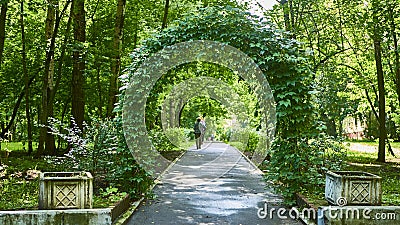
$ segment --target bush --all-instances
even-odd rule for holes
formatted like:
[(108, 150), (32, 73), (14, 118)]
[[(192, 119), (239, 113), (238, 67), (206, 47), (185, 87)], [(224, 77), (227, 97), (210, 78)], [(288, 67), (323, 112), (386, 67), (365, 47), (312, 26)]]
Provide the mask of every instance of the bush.
[(249, 133), (249, 137), (245, 151), (252, 152), (254, 152), (257, 147), (259, 141), (259, 137), (258, 133), (257, 133), (254, 131), (250, 131)]
[(194, 134), (191, 129), (179, 128), (169, 128), (164, 131), (160, 128), (154, 129), (153, 129), (148, 132), (149, 133), (149, 137), (154, 147), (159, 151), (170, 151), (175, 149), (190, 140), (193, 135), (193, 139), (194, 138)]
[(172, 144), (177, 144), (175, 145), (179, 146), (183, 143), (184, 143), (189, 140), (188, 139), (183, 128), (169, 128), (165, 130), (165, 134), (169, 139)]
[(149, 136), (149, 138), (155, 148), (160, 151), (168, 151), (174, 149), (175, 146), (170, 142), (164, 131), (159, 128), (157, 129), (153, 129), (148, 132)]
[(290, 205), (294, 204), (294, 194), (298, 192), (319, 192), (323, 191), (325, 183), (325, 174), (327, 170), (340, 170), (344, 163), (346, 153), (344, 145), (339, 142), (327, 137), (322, 137), (312, 140), (284, 139), (280, 138), (274, 141), (271, 151), (272, 158), (268, 164), (268, 171), (265, 178), (273, 183), (274, 188), (284, 196), (286, 204)]
[[(121, 191), (129, 193), (134, 198), (138, 198), (145, 194), (148, 188), (153, 182), (151, 178), (135, 161), (126, 143), (122, 127), (122, 123), (119, 119), (102, 121), (94, 121), (91, 126), (85, 125), (83, 133), (76, 125), (71, 128), (64, 126), (57, 120), (51, 118), (49, 127), (53, 134), (57, 135), (65, 140), (69, 143), (70, 147), (69, 151), (62, 157), (48, 157), (49, 160), (57, 164), (67, 171), (88, 171), (92, 173), (95, 180), (94, 184), (96, 189), (105, 188), (111, 185)], [(59, 132), (61, 127), (62, 132)]]
[(195, 138), (195, 137), (193, 129), (183, 128), (184, 134), (186, 138), (187, 141), (192, 140), (196, 139)]
[(244, 128), (240, 129), (234, 130), (230, 136), (230, 142), (241, 142), (243, 147), (240, 150), (247, 152), (254, 152), (257, 147), (259, 139), (259, 134), (254, 130), (246, 128)]
[(233, 141), (232, 139), (231, 141), (232, 130), (228, 129), (229, 130), (221, 131), (220, 130), (221, 135), (220, 133), (220, 140), (226, 142)]

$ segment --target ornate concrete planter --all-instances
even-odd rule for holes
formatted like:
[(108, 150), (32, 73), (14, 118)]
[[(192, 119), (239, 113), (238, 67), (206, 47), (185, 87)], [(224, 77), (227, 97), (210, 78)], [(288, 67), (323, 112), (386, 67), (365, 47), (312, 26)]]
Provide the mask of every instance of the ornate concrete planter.
[(88, 209), (92, 208), (93, 203), (93, 186), (92, 182), (93, 178), (89, 172), (46, 172), (40, 174), (39, 195), (39, 209)]
[(330, 204), (342, 206), (347, 205), (381, 205), (382, 192), (381, 185), (381, 177), (370, 173), (359, 171), (328, 171), (326, 175), (325, 198)]

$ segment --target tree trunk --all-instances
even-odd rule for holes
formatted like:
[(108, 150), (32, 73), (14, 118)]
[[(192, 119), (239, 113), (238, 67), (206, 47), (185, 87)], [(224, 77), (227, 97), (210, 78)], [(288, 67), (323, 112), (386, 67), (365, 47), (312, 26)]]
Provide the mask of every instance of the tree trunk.
[[(66, 48), (67, 44), (69, 43), (71, 23), (71, 16), (69, 16), (66, 27), (65, 31), (65, 35), (62, 43), (60, 56), (58, 60), (57, 70), (56, 71), (57, 77), (53, 91), (49, 97), (49, 105), (53, 105), (54, 104), (55, 96), (61, 82), (63, 65), (65, 56)], [(72, 1), (68, 1), (64, 7), (63, 11), (61, 16), (55, 15), (57, 16), (56, 21), (55, 29), (56, 33), (57, 33), (59, 25), (60, 22), (63, 14), (64, 14), (68, 7), (71, 2)], [(59, 150), (58, 146), (56, 149)]]
[(385, 96), (384, 77), (382, 65), (382, 60), (381, 37), (381, 32), (379, 31), (380, 27), (379, 28), (380, 23), (377, 11), (378, 11), (377, 2), (373, 1), (373, 7), (374, 13), (373, 11), (374, 32), (373, 36), (374, 48), (374, 52), (376, 67), (378, 85), (379, 101), (379, 143), (378, 156), (377, 161), (381, 162), (385, 162), (385, 148), (386, 130), (385, 121), (386, 117), (385, 106)]
[(111, 74), (109, 92), (109, 97), (107, 115), (108, 117), (112, 117), (114, 106), (117, 101), (118, 87), (117, 81), (120, 73), (121, 63), (120, 57), (121, 59), (122, 44), (123, 32), (124, 20), (125, 16), (124, 15), (126, 3), (126, 0), (118, 0), (117, 10), (116, 15), (116, 19), (114, 31), (113, 49), (112, 53), (111, 68)]
[(293, 5), (293, 0), (288, 0), (289, 2), (289, 9), (290, 21), (290, 25), (291, 37), (295, 39), (296, 38), (295, 33), (295, 21)]
[(98, 113), (100, 118), (103, 118), (103, 102), (102, 93), (103, 93), (101, 85), (101, 74), (100, 76), (101, 68), (101, 64), (99, 63), (97, 64), (96, 65), (96, 76), (97, 86), (98, 102)]
[[(137, 19), (135, 19), (135, 29), (133, 41), (133, 49), (136, 49), (138, 40), (138, 33), (139, 31), (138, 32), (139, 27), (138, 29), (138, 24)], [(138, 16), (136, 11), (135, 16), (135, 18), (139, 17)]]
[[(4, 138), (6, 133), (10, 130), (12, 126), (17, 115), (18, 110), (25, 95), (25, 86), (24, 88), (20, 93), (14, 107), (10, 120), (7, 125), (7, 126), (3, 128), (0, 134), (0, 138)], [(34, 76), (29, 79), (29, 85), (31, 85), (35, 77)], [(7, 120), (7, 117), (6, 118)]]
[(54, 88), (53, 84), (54, 74), (54, 59), (55, 23), (56, 5), (58, 5), (57, 0), (53, 0), (48, 3), (47, 9), (47, 13), (45, 27), (45, 39), (47, 43), (46, 54), (45, 67), (45, 71), (43, 76), (42, 97), (41, 107), (40, 122), (42, 126), (40, 129), (39, 143), (38, 145), (37, 156), (40, 156), (44, 154), (50, 154), (54, 153), (55, 149), (54, 136), (48, 133), (48, 117), (53, 116), (53, 106), (49, 102)]
[(1, 68), (3, 52), (4, 51), (5, 33), (6, 14), (7, 13), (8, 5), (8, 1), (3, 1), (2, 5), (1, 3), (0, 21), (0, 68)]
[(163, 29), (167, 27), (168, 16), (169, 6), (169, 0), (165, 0), (164, 14), (163, 17), (162, 24), (162, 28), (160, 29)]
[(328, 118), (326, 121), (327, 130), (327, 134), (332, 137), (337, 138), (337, 130), (335, 118)]
[(391, 7), (389, 7), (389, 18), (390, 28), (393, 40), (394, 49), (395, 59), (395, 79), (394, 79), (396, 86), (396, 91), (398, 99), (399, 107), (400, 105), (400, 56), (399, 52), (397, 36), (396, 31), (396, 27), (394, 18), (393, 13), (393, 8)]
[(50, 104), (53, 104), (54, 102), (55, 93), (56, 93), (59, 88), (60, 82), (61, 82), (63, 65), (64, 61), (67, 44), (69, 43), (70, 34), (71, 22), (71, 17), (69, 17), (67, 23), (66, 27), (65, 32), (66, 35), (64, 37), (63, 44), (62, 44), (60, 56), (58, 60), (57, 73), (57, 79), (55, 85), (54, 91), (51, 99), (50, 100)]
[(279, 2), (282, 7), (282, 8), (284, 15), (284, 19), (285, 27), (286, 31), (291, 31), (290, 13), (290, 8), (288, 2), (288, 0), (283, 0), (279, 1)]
[(21, 1), (21, 12), (20, 16), (21, 30), (22, 53), (22, 64), (24, 77), (25, 89), (25, 110), (27, 122), (28, 145), (28, 154), (31, 154), (33, 150), (32, 143), (32, 130), (31, 121), (30, 110), (29, 89), (29, 76), (27, 70), (25, 40), (25, 34), (24, 19), (23, 14), (24, 16), (24, 3), (25, 2)]
[(73, 26), (74, 34), (74, 39), (76, 46), (81, 46), (73, 52), (73, 58), (72, 83), (72, 108), (71, 106), (72, 115), (78, 127), (83, 131), (84, 112), (85, 100), (84, 91), (83, 87), (85, 82), (83, 74), (85, 70), (85, 62), (83, 52), (83, 46), (86, 39), (86, 35), (85, 30), (86, 26), (85, 15), (85, 11), (84, 6), (85, 0), (73, 0), (72, 9)]

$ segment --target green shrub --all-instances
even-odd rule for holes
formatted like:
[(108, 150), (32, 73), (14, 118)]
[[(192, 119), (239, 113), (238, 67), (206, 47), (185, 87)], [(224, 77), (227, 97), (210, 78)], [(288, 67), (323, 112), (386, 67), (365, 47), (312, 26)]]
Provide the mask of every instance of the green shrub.
[(249, 131), (249, 138), (247, 143), (246, 150), (244, 151), (253, 152), (254, 152), (257, 147), (259, 141), (259, 137), (258, 133), (255, 132), (257, 131)]
[(171, 143), (166, 135), (162, 129), (158, 128), (159, 129), (153, 129), (147, 132), (150, 140), (152, 144), (157, 150), (162, 151), (166, 151), (173, 150), (175, 146)]
[(183, 128), (184, 134), (186, 138), (187, 141), (192, 140), (196, 139), (195, 138), (195, 137), (193, 129)]
[[(49, 157), (48, 160), (57, 164), (66, 171), (89, 171), (94, 175), (95, 183), (94, 181), (95, 189), (105, 188), (111, 185), (121, 191), (129, 193), (132, 198), (138, 198), (147, 192), (148, 188), (153, 182), (150, 176), (137, 164), (126, 143), (121, 120), (117, 119), (113, 120), (99, 121), (92, 122), (91, 126), (86, 125), (83, 132), (79, 130), (76, 126), (70, 128), (53, 119), (49, 123), (53, 134), (57, 135), (67, 141), (71, 147), (69, 151), (62, 157)], [(61, 126), (63, 132), (59, 132)]]
[(220, 131), (221, 135), (220, 133), (220, 140), (226, 142), (233, 141), (232, 139), (231, 141), (232, 130), (230, 129), (228, 129), (224, 131)]
[(165, 134), (173, 144), (175, 144), (179, 146), (183, 143), (185, 143), (188, 139), (186, 135), (185, 134), (185, 130), (182, 128), (169, 128), (165, 130)]
[(247, 128), (240, 128), (242, 129), (237, 129), (232, 132), (230, 136), (230, 142), (241, 142), (243, 146), (239, 149), (246, 152), (253, 152), (256, 150), (258, 143), (259, 139), (259, 135), (258, 134), (255, 130)]
[(323, 191), (325, 182), (325, 174), (327, 170), (340, 170), (344, 163), (346, 153), (344, 145), (327, 137), (321, 137), (313, 140), (286, 139), (278, 138), (274, 143), (271, 150), (272, 157), (268, 165), (268, 171), (266, 174), (266, 180), (271, 181), (275, 189), (279, 191), (285, 198), (285, 202), (290, 205), (294, 203), (294, 193), (301, 192), (319, 192)]

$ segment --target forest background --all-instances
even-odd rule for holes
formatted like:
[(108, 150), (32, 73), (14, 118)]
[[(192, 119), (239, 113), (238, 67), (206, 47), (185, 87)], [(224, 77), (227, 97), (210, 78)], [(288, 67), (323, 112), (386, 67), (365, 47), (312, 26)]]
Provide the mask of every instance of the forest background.
[[(1, 141), (26, 142), (26, 150), (36, 156), (64, 154), (68, 145), (63, 139), (48, 132), (49, 118), (54, 118), (66, 127), (71, 126), (71, 118), (81, 130), (85, 123), (91, 125), (115, 116), (113, 110), (117, 102), (119, 83), (118, 78), (131, 62), (130, 53), (141, 46), (141, 41), (173, 25), (175, 21), (203, 7), (227, 5), (251, 11), (253, 5), (227, 0), (187, 0), (99, 1), (77, 0), (22, 1), (2, 0), (0, 19), (0, 115)], [(379, 137), (378, 161), (385, 161), (385, 146), (389, 141), (400, 141), (400, 52), (398, 44), (400, 5), (398, 0), (375, 1), (345, 0), (314, 1), (282, 0), (276, 2), (273, 8), (263, 10), (264, 20), (270, 20), (279, 29), (287, 31), (288, 37), (296, 39), (303, 43), (304, 50), (310, 53), (311, 67), (314, 73), (314, 100), (317, 116), (329, 136), (342, 137), (343, 121), (351, 116), (355, 121), (367, 123), (365, 137), (372, 139)], [(223, 113), (216, 103), (211, 101), (200, 102), (195, 100), (190, 104), (198, 106), (192, 108), (213, 108)], [(149, 118), (148, 124), (154, 124), (154, 130), (160, 125), (156, 118)], [(158, 115), (157, 107), (153, 107), (154, 112), (145, 112), (149, 115)], [(203, 70), (216, 71), (205, 66)], [(187, 118), (192, 114), (188, 111)]]

